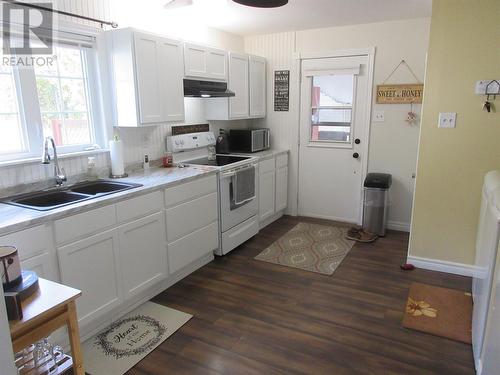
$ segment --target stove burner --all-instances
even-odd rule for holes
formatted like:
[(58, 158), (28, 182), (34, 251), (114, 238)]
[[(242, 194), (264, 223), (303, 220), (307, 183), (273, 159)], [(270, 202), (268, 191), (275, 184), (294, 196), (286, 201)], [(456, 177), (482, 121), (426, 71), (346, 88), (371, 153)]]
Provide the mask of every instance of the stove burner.
[(246, 160), (251, 158), (247, 157), (237, 156), (221, 155), (217, 155), (215, 160), (207, 160), (209, 159), (207, 157), (188, 161), (186, 163), (194, 165), (198, 165), (219, 166), (223, 166), (241, 161)]

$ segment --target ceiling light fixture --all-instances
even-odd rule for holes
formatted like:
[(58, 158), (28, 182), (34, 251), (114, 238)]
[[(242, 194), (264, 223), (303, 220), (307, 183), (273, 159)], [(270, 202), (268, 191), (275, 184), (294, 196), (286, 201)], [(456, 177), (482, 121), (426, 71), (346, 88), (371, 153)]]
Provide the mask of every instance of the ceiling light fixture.
[(283, 6), (287, 4), (289, 0), (232, 0), (235, 2), (239, 4), (251, 7), (262, 8), (274, 8)]

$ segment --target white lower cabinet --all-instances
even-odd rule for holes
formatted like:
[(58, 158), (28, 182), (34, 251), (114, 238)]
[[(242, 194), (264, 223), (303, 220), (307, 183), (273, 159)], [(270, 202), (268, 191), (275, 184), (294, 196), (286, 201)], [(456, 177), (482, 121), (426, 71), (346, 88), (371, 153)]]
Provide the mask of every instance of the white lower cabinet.
[(62, 247), (58, 248), (58, 254), (61, 273), (61, 283), (82, 290), (82, 295), (77, 301), (77, 309), (80, 325), (84, 325), (97, 318), (121, 304), (123, 300), (122, 278), (120, 266), (119, 251), (119, 238), (117, 229), (112, 229)]
[(275, 170), (273, 169), (272, 171), (268, 171), (263, 173), (260, 173), (259, 178), (259, 217), (260, 221), (263, 221), (274, 215), (275, 209), (275, 187), (276, 183)]
[(15, 246), (18, 250), (22, 269), (29, 270), (36, 272), (38, 276), (54, 281), (59, 281), (59, 273), (56, 253), (54, 241), (52, 233), (52, 226), (49, 224), (45, 225), (41, 225), (10, 234), (0, 237), (0, 246)]
[(276, 169), (275, 204), (275, 211), (278, 212), (285, 209), (287, 207), (288, 193), (287, 195), (288, 187), (288, 167), (284, 166)]
[(259, 219), (261, 228), (278, 218), (283, 213), (287, 206), (288, 196), (288, 154), (280, 154), (275, 157), (261, 161), (259, 164)]
[(162, 280), (168, 275), (165, 227), (165, 219), (162, 211), (157, 213), (137, 220), (119, 227), (119, 254), (121, 262), (121, 268), (123, 275), (123, 284), (125, 299), (133, 296), (147, 289)]
[(218, 247), (218, 223), (214, 221), (214, 223), (197, 230), (178, 240), (168, 244), (168, 250), (169, 268), (171, 273), (175, 273), (196, 260), (208, 254), (214, 253), (212, 251)]
[(217, 183), (216, 176), (209, 176), (204, 178), (170, 188), (165, 190), (167, 238), (168, 246), (168, 260), (169, 270), (171, 274), (175, 273), (199, 259), (209, 256), (213, 256), (213, 251), (218, 248), (219, 244)]

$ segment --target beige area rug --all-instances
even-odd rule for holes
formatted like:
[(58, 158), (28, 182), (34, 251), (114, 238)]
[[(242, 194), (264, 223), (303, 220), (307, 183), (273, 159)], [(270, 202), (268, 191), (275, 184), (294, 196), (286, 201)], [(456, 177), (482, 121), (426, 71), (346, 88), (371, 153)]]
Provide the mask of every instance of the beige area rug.
[(404, 327), (420, 331), (466, 343), (471, 344), (472, 308), (472, 299), (471, 294), (466, 292), (418, 283), (411, 284), (402, 324)]
[(354, 244), (355, 242), (344, 238), (347, 232), (347, 228), (328, 226), (310, 223), (301, 222), (265, 250), (254, 258), (258, 260), (327, 275), (332, 275)]
[(121, 375), (131, 368), (187, 322), (193, 316), (152, 302), (147, 302), (110, 325), (103, 331), (85, 342), (83, 346), (85, 372), (92, 375)]

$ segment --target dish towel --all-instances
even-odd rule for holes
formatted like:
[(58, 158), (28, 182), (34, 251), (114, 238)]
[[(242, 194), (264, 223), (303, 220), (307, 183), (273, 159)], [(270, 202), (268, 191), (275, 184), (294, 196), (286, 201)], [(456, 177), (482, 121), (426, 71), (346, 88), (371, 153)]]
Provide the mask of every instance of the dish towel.
[(234, 201), (236, 205), (240, 205), (254, 198), (255, 198), (255, 167), (252, 166), (247, 168), (241, 169), (236, 171), (233, 180), (232, 189), (233, 187), (233, 195)]

